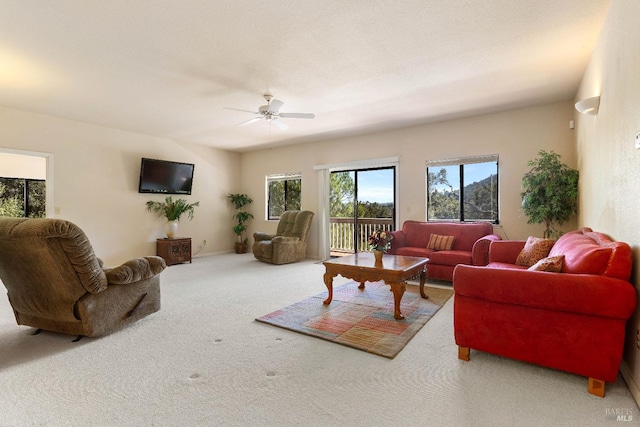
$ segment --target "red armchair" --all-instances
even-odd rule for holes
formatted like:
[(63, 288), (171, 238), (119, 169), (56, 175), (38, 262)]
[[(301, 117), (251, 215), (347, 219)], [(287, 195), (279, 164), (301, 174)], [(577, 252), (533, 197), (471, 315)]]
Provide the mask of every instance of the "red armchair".
[(492, 241), (489, 250), (489, 264), (484, 267), (460, 265), (454, 270), (454, 332), (460, 359), (469, 360), (470, 348), (589, 377), (588, 392), (603, 397), (605, 382), (615, 381), (622, 357), (626, 323), (636, 308), (636, 291), (629, 281), (632, 264), (631, 248), (625, 243), (612, 241), (604, 235), (584, 228), (564, 235), (554, 245), (548, 256), (564, 255), (563, 272), (530, 271), (526, 267), (515, 265), (515, 260), (526, 242), (512, 241)]

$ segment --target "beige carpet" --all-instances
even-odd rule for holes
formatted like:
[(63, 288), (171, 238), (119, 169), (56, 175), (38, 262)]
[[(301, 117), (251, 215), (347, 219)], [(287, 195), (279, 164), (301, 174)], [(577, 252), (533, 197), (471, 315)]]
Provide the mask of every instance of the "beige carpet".
[[(44, 332), (31, 337), (32, 328), (17, 326), (5, 295), (0, 296), (0, 426), (428, 426), (595, 426), (618, 425), (612, 411), (631, 411), (634, 420), (621, 425), (639, 425), (640, 412), (622, 379), (607, 385), (607, 396), (604, 400), (588, 394), (586, 378), (472, 351), (470, 362), (458, 361), (452, 328), (452, 297), (393, 360), (256, 322), (255, 318), (326, 290), (322, 280), (323, 266), (312, 262), (277, 267), (255, 261), (251, 255), (228, 254), (197, 259), (193, 263), (169, 267), (162, 275), (162, 310), (129, 328), (100, 339), (85, 339), (74, 344), (71, 337)], [(336, 277), (336, 286), (347, 281)]]

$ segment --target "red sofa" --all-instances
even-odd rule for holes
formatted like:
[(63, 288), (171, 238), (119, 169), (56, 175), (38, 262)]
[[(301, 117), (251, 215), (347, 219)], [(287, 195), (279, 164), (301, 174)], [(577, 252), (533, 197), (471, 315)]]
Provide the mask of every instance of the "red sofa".
[(469, 360), (469, 349), (474, 349), (589, 377), (588, 392), (603, 397), (605, 382), (614, 382), (622, 359), (626, 323), (636, 308), (636, 291), (629, 281), (632, 265), (632, 251), (627, 243), (611, 241), (606, 235), (585, 228), (562, 235), (552, 247), (548, 257), (565, 256), (561, 272), (531, 271), (523, 266), (515, 265), (515, 260), (524, 246), (524, 241), (493, 241), (489, 249), (489, 264), (484, 267), (460, 265), (455, 269), (453, 281), (454, 293), (454, 332), (460, 359)]
[[(388, 254), (422, 257), (428, 257), (427, 271), (428, 277), (437, 280), (452, 281), (454, 267), (459, 264), (480, 265), (486, 265), (488, 261), (488, 252), (490, 241), (501, 240), (500, 236), (493, 234), (493, 224), (486, 222), (468, 223), (422, 222), (409, 220), (404, 222), (402, 229), (391, 233), (393, 237)], [(427, 249), (431, 234), (454, 237), (452, 250), (436, 250)]]

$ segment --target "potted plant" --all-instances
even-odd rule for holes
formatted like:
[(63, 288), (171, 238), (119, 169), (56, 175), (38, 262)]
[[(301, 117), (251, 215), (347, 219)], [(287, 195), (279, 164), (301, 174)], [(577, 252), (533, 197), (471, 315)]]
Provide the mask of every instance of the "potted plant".
[(545, 223), (546, 228), (543, 234), (543, 238), (556, 238), (563, 234), (554, 227), (554, 223), (561, 224), (577, 213), (578, 182), (579, 172), (570, 168), (560, 161), (560, 155), (552, 151), (548, 152), (541, 150), (538, 154), (539, 158), (527, 163), (532, 169), (523, 176), (522, 183), (522, 209), (529, 218), (528, 223)]
[(147, 211), (156, 213), (159, 217), (164, 216), (168, 220), (167, 231), (166, 231), (168, 238), (172, 238), (176, 235), (180, 218), (187, 213), (189, 220), (193, 219), (195, 207), (199, 206), (199, 202), (189, 203), (184, 199), (178, 199), (174, 201), (171, 196), (167, 196), (163, 202), (155, 201), (146, 201)]
[(244, 237), (244, 234), (247, 229), (247, 225), (245, 224), (248, 220), (253, 218), (252, 214), (241, 209), (248, 204), (252, 203), (252, 199), (247, 196), (249, 195), (237, 193), (238, 194), (229, 194), (228, 198), (237, 210), (240, 210), (232, 217), (238, 221), (232, 228), (233, 232), (237, 236), (237, 240), (235, 244), (235, 252), (238, 254), (246, 253), (248, 250), (248, 239)]

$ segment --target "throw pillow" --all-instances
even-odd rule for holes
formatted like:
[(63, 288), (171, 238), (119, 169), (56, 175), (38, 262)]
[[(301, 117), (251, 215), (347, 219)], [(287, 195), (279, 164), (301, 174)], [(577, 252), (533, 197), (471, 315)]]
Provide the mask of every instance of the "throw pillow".
[(536, 271), (557, 272), (558, 273), (562, 271), (563, 263), (564, 259), (564, 255), (557, 255), (559, 256), (547, 257), (542, 259), (532, 266), (527, 270)]
[(551, 249), (555, 241), (550, 239), (546, 239), (529, 236), (524, 247), (518, 255), (516, 261), (516, 265), (531, 267), (540, 260), (548, 256)]
[(427, 249), (431, 249), (436, 251), (443, 250), (451, 250), (454, 242), (455, 236), (446, 236), (435, 234), (431, 234), (427, 247)]

